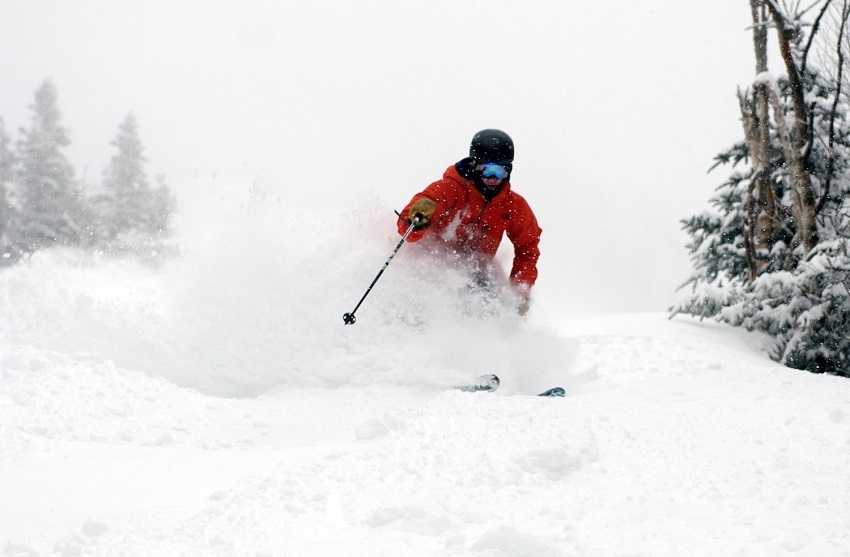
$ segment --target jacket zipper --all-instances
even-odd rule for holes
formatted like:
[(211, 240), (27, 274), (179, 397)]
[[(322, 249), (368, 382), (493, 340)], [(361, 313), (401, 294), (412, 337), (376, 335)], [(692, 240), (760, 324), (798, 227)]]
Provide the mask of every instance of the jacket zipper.
[(466, 242), (470, 252), (478, 250), (483, 239), (485, 229), (487, 228), (487, 224), (482, 222), (484, 214), (489, 203), (489, 201), (485, 200), (480, 211), (478, 218), (475, 224), (475, 227), (477, 231), (477, 235), (473, 238), (474, 242)]

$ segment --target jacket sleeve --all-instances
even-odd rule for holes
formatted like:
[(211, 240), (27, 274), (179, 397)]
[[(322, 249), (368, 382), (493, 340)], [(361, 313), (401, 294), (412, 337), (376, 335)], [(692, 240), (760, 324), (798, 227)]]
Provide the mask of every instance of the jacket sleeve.
[(540, 255), (539, 242), (542, 231), (533, 212), (528, 204), (521, 196), (517, 195), (514, 207), (515, 217), (507, 231), (508, 237), (514, 246), (514, 258), (510, 278), (513, 285), (529, 291), (536, 281), (538, 275), (537, 264)]

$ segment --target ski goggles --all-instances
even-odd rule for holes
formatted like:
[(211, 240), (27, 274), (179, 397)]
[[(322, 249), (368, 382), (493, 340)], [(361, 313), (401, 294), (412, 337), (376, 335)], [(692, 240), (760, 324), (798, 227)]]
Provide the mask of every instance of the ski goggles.
[(476, 171), (479, 172), (482, 178), (494, 178), (502, 180), (508, 177), (508, 171), (504, 166), (494, 163), (483, 163), (476, 166)]

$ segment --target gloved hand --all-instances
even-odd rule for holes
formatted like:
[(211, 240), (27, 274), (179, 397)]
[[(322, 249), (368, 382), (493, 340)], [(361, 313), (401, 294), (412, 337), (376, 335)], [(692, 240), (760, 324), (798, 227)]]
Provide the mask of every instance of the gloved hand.
[(436, 202), (428, 198), (423, 197), (414, 202), (411, 207), (408, 215), (410, 222), (414, 222), (417, 218), (419, 219), (415, 226), (415, 230), (422, 229), (428, 225), (436, 207)]

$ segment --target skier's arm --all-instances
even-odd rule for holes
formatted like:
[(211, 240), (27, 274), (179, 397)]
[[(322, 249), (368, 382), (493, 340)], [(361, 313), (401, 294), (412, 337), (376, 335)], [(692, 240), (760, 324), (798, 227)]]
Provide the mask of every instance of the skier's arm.
[(542, 231), (533, 213), (525, 200), (520, 198), (519, 217), (512, 221), (512, 226), (507, 230), (508, 236), (514, 247), (514, 260), (510, 276), (511, 282), (519, 291), (521, 295), (527, 295), (536, 281), (538, 275), (537, 264), (540, 255), (539, 242)]

